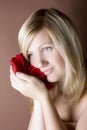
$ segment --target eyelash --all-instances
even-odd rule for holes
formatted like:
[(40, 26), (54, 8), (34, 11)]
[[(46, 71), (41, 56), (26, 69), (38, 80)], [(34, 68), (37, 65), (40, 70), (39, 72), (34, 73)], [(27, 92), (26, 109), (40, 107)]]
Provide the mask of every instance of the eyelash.
[[(45, 47), (41, 50), (44, 51), (51, 51), (52, 49), (52, 47)], [(32, 52), (31, 54), (28, 54), (28, 59), (32, 58), (30, 57), (33, 56)]]
[(52, 47), (44, 47), (43, 49), (48, 51), (52, 50)]
[(30, 58), (32, 55), (33, 54), (28, 54), (27, 56), (30, 61)]

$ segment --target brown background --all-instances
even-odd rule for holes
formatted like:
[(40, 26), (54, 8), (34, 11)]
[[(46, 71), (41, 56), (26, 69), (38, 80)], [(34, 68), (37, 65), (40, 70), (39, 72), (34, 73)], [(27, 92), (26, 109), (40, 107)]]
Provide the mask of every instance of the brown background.
[(27, 130), (28, 123), (29, 119), (29, 105), (28, 100), (19, 93), (12, 88), (11, 87), (9, 77), (9, 59), (17, 53), (19, 53), (19, 51), (17, 39), (18, 32), (20, 27), (28, 16), (29, 16), (31, 12), (37, 9), (41, 8), (54, 7), (66, 13), (74, 22), (79, 32), (82, 42), (84, 53), (85, 58), (87, 58), (87, 54), (86, 51), (87, 47), (86, 43), (87, 27), (87, 5), (86, 0), (0, 0), (0, 130)]

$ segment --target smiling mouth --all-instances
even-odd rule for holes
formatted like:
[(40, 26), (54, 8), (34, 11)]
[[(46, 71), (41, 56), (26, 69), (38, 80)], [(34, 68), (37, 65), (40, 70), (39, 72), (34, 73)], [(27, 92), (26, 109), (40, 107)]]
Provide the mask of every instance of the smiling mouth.
[(43, 72), (45, 75), (49, 75), (52, 71), (52, 69), (49, 69)]

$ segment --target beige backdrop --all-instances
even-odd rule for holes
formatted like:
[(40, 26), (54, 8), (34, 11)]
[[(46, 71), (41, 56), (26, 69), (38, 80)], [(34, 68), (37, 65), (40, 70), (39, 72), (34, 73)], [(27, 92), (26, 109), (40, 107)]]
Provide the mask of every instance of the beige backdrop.
[(29, 120), (29, 107), (28, 100), (19, 93), (13, 89), (11, 87), (9, 79), (9, 59), (17, 53), (19, 53), (19, 50), (17, 41), (17, 37), (18, 31), (20, 27), (25, 20), (30, 14), (33, 11), (40, 8), (54, 7), (66, 13), (74, 22), (76, 26), (77, 27), (81, 37), (85, 58), (87, 57), (86, 49), (87, 49), (86, 41), (87, 29), (87, 8), (86, 0), (0, 0), (0, 130), (27, 130), (27, 128)]

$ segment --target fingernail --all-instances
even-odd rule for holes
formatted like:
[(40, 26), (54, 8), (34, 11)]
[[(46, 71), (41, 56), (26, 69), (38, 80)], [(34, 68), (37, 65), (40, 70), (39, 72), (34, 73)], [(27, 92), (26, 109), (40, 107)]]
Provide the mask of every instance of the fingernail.
[(20, 72), (16, 72), (16, 76), (20, 77), (21, 73), (20, 75)]

